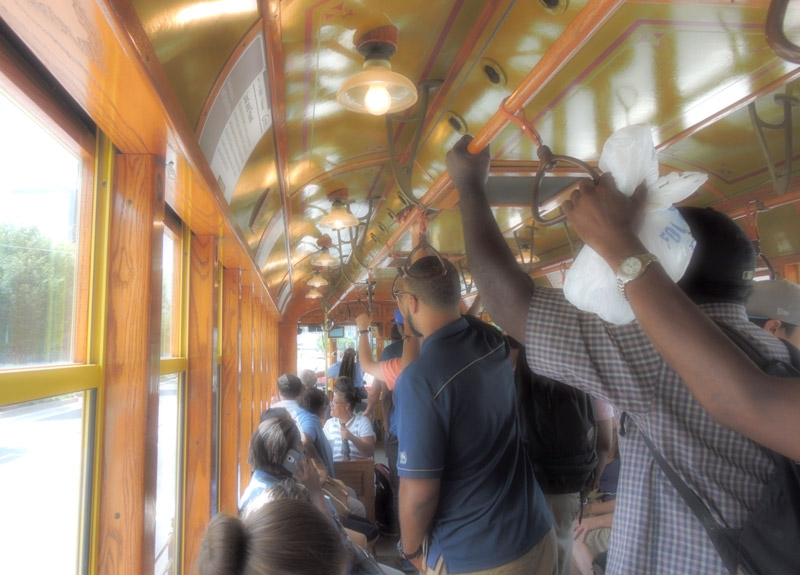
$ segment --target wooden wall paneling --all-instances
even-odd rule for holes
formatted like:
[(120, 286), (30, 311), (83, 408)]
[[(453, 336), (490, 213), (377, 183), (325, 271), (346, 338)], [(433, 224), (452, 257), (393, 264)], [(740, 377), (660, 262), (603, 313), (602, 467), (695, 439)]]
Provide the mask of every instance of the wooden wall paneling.
[(261, 411), (264, 411), (269, 406), (271, 394), (270, 393), (270, 370), (275, 363), (275, 359), (272, 355), (269, 347), (270, 341), (269, 335), (270, 315), (267, 305), (264, 305), (264, 309), (261, 315), (261, 344), (264, 350), (263, 356), (261, 359), (264, 371), (264, 377), (261, 383)]
[(274, 317), (270, 316), (267, 322), (266, 329), (267, 369), (267, 376), (266, 389), (269, 406), (274, 402), (277, 395), (276, 384), (278, 376), (281, 374), (278, 355), (279, 337), (277, 326), (277, 322)]
[(164, 211), (163, 170), (158, 157), (147, 155), (119, 155), (116, 159), (115, 176), (112, 197), (109, 250), (108, 308), (106, 334), (104, 409), (105, 418), (101, 465), (98, 555), (98, 573), (133, 575), (152, 572), (154, 564), (154, 539), (160, 324), (162, 227)]
[(265, 381), (264, 364), (265, 351), (263, 346), (264, 316), (265, 310), (264, 306), (263, 295), (259, 294), (256, 302), (254, 315), (256, 324), (254, 334), (255, 340), (254, 344), (256, 377), (254, 383), (254, 425), (260, 421), (260, 415), (263, 410), (263, 399), (264, 395), (263, 390)]
[(240, 456), (241, 466), (240, 473), (239, 496), (243, 492), (250, 480), (251, 470), (247, 463), (250, 437), (253, 429), (253, 320), (253, 286), (249, 284), (242, 285), (240, 309), (241, 344), (240, 409)]
[(297, 360), (297, 323), (283, 323), (278, 327), (279, 333), (279, 347), (278, 351), (279, 357), (279, 365), (278, 374), (287, 373), (295, 373), (298, 371)]
[(194, 573), (196, 562), (205, 528), (211, 516), (212, 504), (212, 450), (213, 388), (214, 359), (216, 352), (214, 322), (216, 314), (217, 300), (215, 293), (217, 238), (211, 235), (192, 236), (190, 258), (190, 288), (188, 341), (187, 424), (184, 523), (184, 535), (183, 564), (187, 572)]
[(223, 301), (221, 334), (222, 342), (220, 439), (218, 496), (219, 500), (219, 511), (226, 513), (236, 515), (238, 511), (239, 444), (240, 390), (240, 306), (241, 270), (226, 268), (223, 273)]
[(252, 427), (255, 428), (259, 422), (260, 408), (260, 396), (259, 392), (261, 372), (260, 326), (261, 295), (258, 287), (254, 285), (253, 308), (253, 367), (252, 396)]

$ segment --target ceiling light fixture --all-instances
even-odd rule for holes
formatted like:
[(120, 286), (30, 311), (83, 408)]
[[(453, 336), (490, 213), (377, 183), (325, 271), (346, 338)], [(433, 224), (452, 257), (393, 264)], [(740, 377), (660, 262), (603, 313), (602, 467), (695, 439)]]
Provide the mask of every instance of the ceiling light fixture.
[(339, 267), (339, 261), (331, 255), (327, 246), (326, 247), (322, 247), (320, 251), (312, 258), (311, 263), (312, 266), (327, 267)]
[(317, 299), (322, 298), (322, 294), (315, 288), (312, 288), (306, 295), (305, 297), (309, 299)]
[(313, 277), (306, 284), (311, 287), (318, 288), (323, 287), (329, 285), (329, 281), (321, 276), (319, 270), (315, 270)]
[(344, 107), (352, 111), (377, 115), (399, 112), (412, 106), (417, 100), (417, 88), (408, 78), (392, 70), (389, 59), (397, 50), (398, 30), (385, 15), (379, 15), (379, 22), (371, 22), (354, 33), (354, 43), (358, 52), (365, 58), (363, 70), (344, 81), (337, 93), (337, 100)]
[(340, 230), (346, 228), (357, 227), (359, 223), (359, 219), (349, 211), (348, 207), (344, 201), (340, 199), (334, 199), (332, 204), (331, 211), (320, 219), (317, 224), (320, 228), (328, 228), (336, 230)]
[(540, 259), (537, 255), (532, 252), (531, 247), (525, 244), (522, 244), (519, 253), (516, 258), (518, 262), (524, 264), (528, 264), (539, 263)]

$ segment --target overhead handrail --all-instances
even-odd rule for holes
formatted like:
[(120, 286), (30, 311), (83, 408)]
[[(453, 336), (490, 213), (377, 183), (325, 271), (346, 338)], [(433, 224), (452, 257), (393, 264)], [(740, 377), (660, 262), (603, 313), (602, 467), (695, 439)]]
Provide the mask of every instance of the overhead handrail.
[(800, 64), (800, 46), (793, 43), (787, 38), (784, 29), (784, 21), (788, 8), (789, 0), (772, 0), (768, 10), (765, 28), (767, 42), (771, 49), (782, 59), (795, 63)]
[[(776, 104), (783, 104), (783, 118), (780, 123), (774, 124), (766, 122), (759, 117), (756, 108), (755, 102), (751, 102), (748, 106), (750, 117), (759, 143), (766, 160), (768, 170), (775, 194), (779, 196), (788, 192), (792, 174), (793, 137), (792, 132), (792, 107), (798, 105), (798, 99), (788, 94), (778, 94), (774, 97)], [(784, 130), (784, 159), (785, 167), (783, 175), (778, 176), (777, 162), (772, 159), (764, 134), (764, 129), (775, 130)], [(783, 179), (783, 185), (780, 184)]]
[(499, 108), (500, 112), (506, 116), (508, 120), (518, 125), (522, 131), (537, 144), (537, 153), (540, 163), (531, 191), (531, 206), (533, 218), (539, 223), (545, 226), (553, 225), (565, 221), (567, 216), (563, 213), (559, 216), (547, 219), (540, 213), (540, 190), (542, 181), (547, 172), (551, 171), (561, 164), (567, 164), (577, 167), (588, 175), (597, 183), (599, 180), (600, 174), (586, 162), (571, 156), (553, 154), (550, 148), (544, 144), (540, 134), (528, 120), (523, 109), (519, 109), (519, 115), (513, 113), (506, 108), (507, 99), (504, 99)]
[[(419, 84), (420, 102), (412, 116), (404, 116), (397, 114), (387, 114), (385, 118), (389, 156), (389, 160), (393, 176), (398, 186), (401, 197), (407, 205), (414, 205), (424, 209), (424, 206), (414, 196), (412, 186), (413, 167), (419, 151), (419, 145), (424, 126), (424, 120), (428, 110), (430, 91), (437, 88), (442, 84), (442, 80), (427, 80)], [(399, 160), (393, 137), (394, 133), (393, 122), (417, 122), (417, 127), (414, 133), (410, 152), (407, 160), (404, 164)]]
[[(590, 38), (625, 4), (625, 0), (594, 0), (585, 5), (548, 50), (508, 98), (507, 108), (512, 111), (523, 108), (583, 47)], [(474, 136), (468, 147), (469, 153), (476, 154), (483, 150), (507, 125), (508, 119), (502, 113), (495, 113), (488, 121)], [(451, 190), (452, 181), (445, 171), (434, 182), (419, 202), (425, 206), (427, 211), (419, 210), (412, 218), (417, 219), (426, 213)], [(393, 247), (408, 230), (413, 222), (411, 217), (401, 223), (392, 235), (380, 248), (371, 260), (369, 268), (377, 268), (386, 257), (395, 257)], [(345, 290), (339, 297), (339, 302), (343, 301), (349, 290)]]

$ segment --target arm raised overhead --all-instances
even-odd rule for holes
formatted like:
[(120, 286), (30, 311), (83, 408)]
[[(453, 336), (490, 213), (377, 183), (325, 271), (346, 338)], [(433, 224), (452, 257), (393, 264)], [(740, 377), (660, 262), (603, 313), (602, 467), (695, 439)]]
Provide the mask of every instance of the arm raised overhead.
[(466, 251), (471, 272), (483, 302), (493, 320), (518, 341), (525, 341), (525, 329), (530, 301), (533, 291), (533, 282), (518, 265), (493, 216), (486, 194), (486, 184), (489, 172), (490, 156), (488, 147), (478, 154), (471, 154), (467, 147), (472, 138), (466, 135), (447, 153), (447, 164), (450, 176), (458, 192), (460, 210), (464, 234)]

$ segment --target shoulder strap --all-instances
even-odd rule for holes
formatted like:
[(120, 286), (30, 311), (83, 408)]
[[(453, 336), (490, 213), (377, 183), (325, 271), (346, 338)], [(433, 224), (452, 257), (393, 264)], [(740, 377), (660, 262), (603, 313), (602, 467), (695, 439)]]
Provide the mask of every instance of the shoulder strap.
[[(737, 572), (736, 544), (726, 533), (723, 527), (716, 522), (706, 506), (695, 493), (680, 477), (655, 446), (649, 437), (635, 422), (632, 418), (625, 418), (637, 427), (651, 454), (659, 466), (707, 532), (714, 546), (731, 574)], [(773, 364), (781, 364), (786, 368), (786, 362), (768, 360), (754, 344), (735, 329), (721, 322), (714, 320), (718, 327), (763, 371), (771, 372)], [(791, 360), (791, 365), (788, 369), (800, 369), (800, 350), (787, 342), (780, 340), (785, 344)]]
[(655, 446), (649, 437), (636, 423), (631, 417), (626, 419), (638, 429), (651, 454), (659, 466), (686, 503), (708, 534), (711, 541), (724, 563), (729, 572), (734, 575), (737, 571), (735, 544), (727, 535), (723, 529), (715, 520), (706, 506), (696, 494), (680, 477)]
[[(717, 320), (713, 320), (716, 324), (734, 344), (742, 350), (761, 370), (769, 373), (771, 365), (778, 364), (786, 365), (786, 362), (778, 360), (769, 360), (763, 354), (753, 343), (739, 332), (730, 326)], [(790, 343), (780, 338), (780, 340), (786, 347), (790, 360), (789, 364), (796, 370), (800, 370), (800, 350)], [(791, 374), (787, 373), (786, 376), (795, 376), (798, 374)]]

